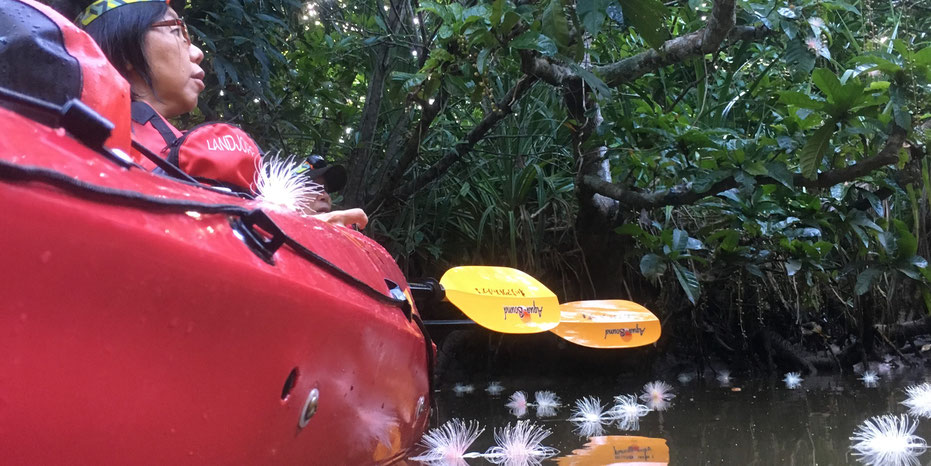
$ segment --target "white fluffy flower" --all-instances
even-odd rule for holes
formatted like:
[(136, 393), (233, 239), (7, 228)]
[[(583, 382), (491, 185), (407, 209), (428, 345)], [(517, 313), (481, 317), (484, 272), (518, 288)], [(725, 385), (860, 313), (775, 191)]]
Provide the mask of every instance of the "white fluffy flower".
[(485, 390), (489, 394), (493, 396), (499, 395), (503, 392), (504, 388), (500, 382), (496, 381), (491, 381), (488, 385)]
[(510, 410), (511, 414), (517, 417), (521, 417), (525, 415), (528, 407), (527, 394), (522, 391), (518, 391), (511, 395), (509, 401), (506, 405)]
[(462, 396), (466, 394), (474, 393), (474, 386), (470, 384), (464, 384), (458, 383), (454, 385), (452, 391), (458, 396)]
[(575, 402), (575, 406), (570, 415), (569, 421), (578, 422), (604, 422), (613, 420), (614, 417), (610, 410), (606, 411), (604, 405), (602, 405), (600, 399), (596, 397), (587, 396)]
[(496, 429), (494, 434), (496, 445), (485, 452), (484, 457), (489, 461), (496, 464), (519, 465), (539, 465), (541, 461), (556, 455), (558, 450), (541, 444), (552, 432), (542, 427), (537, 426), (526, 421), (518, 421), (513, 427), (509, 424), (500, 430)]
[(615, 397), (616, 405), (611, 409), (612, 416), (618, 420), (618, 427), (623, 430), (639, 430), (639, 419), (651, 411), (650, 407), (638, 403), (636, 395), (622, 395)]
[(426, 450), (419, 456), (410, 459), (425, 462), (445, 462), (454, 463), (463, 458), (473, 458), (481, 455), (477, 453), (467, 453), (466, 451), (484, 430), (475, 420), (467, 423), (459, 419), (452, 419), (439, 428), (432, 429), (421, 438), (420, 445)]
[(863, 373), (863, 376), (859, 378), (864, 384), (868, 388), (873, 388), (878, 385), (879, 378), (876, 372), (868, 370)]
[(672, 392), (672, 387), (668, 384), (662, 381), (655, 381), (646, 384), (643, 389), (644, 393), (640, 395), (640, 399), (646, 402), (649, 408), (658, 411), (664, 411), (671, 406), (670, 401), (676, 396)]
[(927, 450), (927, 442), (914, 434), (917, 426), (917, 421), (913, 421), (906, 415), (883, 415), (868, 419), (859, 426), (850, 439), (853, 443), (851, 447), (860, 462), (871, 465), (896, 466), (910, 466), (920, 464), (917, 458)]
[(911, 415), (927, 418), (931, 418), (931, 384), (924, 383), (919, 385), (907, 387), (906, 392), (908, 398), (901, 403), (909, 408), (909, 411)]
[(723, 386), (729, 386), (731, 383), (731, 376), (729, 370), (723, 370), (718, 373), (716, 378), (719, 383)]
[(536, 413), (538, 418), (551, 417), (556, 414), (557, 408), (561, 406), (561, 401), (555, 393), (548, 391), (536, 391), (535, 395)]
[(573, 425), (575, 426), (574, 432), (581, 437), (591, 437), (603, 435), (605, 431), (603, 422), (595, 421), (573, 421)]
[(787, 388), (794, 389), (798, 388), (803, 380), (799, 372), (790, 372), (786, 373), (783, 380)]
[(263, 159), (262, 165), (256, 172), (254, 181), (255, 189), (258, 194), (257, 199), (263, 206), (273, 210), (291, 212), (300, 212), (309, 206), (314, 197), (323, 193), (323, 187), (311, 181), (305, 175), (295, 172), (299, 165), (293, 157), (279, 158), (268, 156)]

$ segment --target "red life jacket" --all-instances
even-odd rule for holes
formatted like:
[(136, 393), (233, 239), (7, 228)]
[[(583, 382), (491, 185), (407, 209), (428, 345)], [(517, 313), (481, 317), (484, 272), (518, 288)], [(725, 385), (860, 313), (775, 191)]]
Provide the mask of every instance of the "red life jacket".
[(0, 44), (0, 63), (4, 64), (3, 73), (0, 73), (0, 86), (61, 106), (73, 98), (80, 100), (115, 125), (104, 145), (112, 149), (118, 149), (127, 154), (131, 154), (130, 115), (130, 85), (111, 64), (92, 38), (53, 9), (34, 0), (0, 0), (0, 28), (3, 32), (3, 40)]
[[(179, 131), (145, 102), (137, 101), (132, 103), (133, 136), (136, 141), (193, 177), (210, 184), (223, 186), (242, 192), (251, 192), (256, 174), (261, 166), (262, 152), (252, 138), (241, 129), (231, 124), (212, 122), (203, 123), (183, 133)], [(148, 160), (143, 166), (152, 169), (156, 165)]]

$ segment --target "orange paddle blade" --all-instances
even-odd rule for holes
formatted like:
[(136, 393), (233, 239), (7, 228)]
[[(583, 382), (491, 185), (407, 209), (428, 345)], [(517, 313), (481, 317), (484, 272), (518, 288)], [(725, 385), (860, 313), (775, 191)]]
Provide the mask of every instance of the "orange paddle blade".
[(634, 302), (623, 300), (595, 300), (565, 303), (561, 305), (561, 323), (551, 331), (571, 342), (584, 346), (596, 348), (627, 348), (641, 346), (655, 342), (661, 334), (661, 326), (657, 317), (644, 307)]
[(463, 266), (448, 270), (439, 282), (445, 289), (446, 298), (468, 317), (477, 323), (491, 330), (504, 333), (538, 333), (553, 329), (560, 321), (560, 306), (555, 294), (534, 278), (522, 271), (506, 267), (484, 266)]
[(603, 436), (599, 437), (591, 437), (588, 443), (581, 449), (575, 450), (569, 455), (555, 459), (559, 466), (587, 466), (615, 464), (636, 464), (646, 466), (652, 466), (669, 465), (669, 449), (664, 438), (656, 438), (629, 436)]

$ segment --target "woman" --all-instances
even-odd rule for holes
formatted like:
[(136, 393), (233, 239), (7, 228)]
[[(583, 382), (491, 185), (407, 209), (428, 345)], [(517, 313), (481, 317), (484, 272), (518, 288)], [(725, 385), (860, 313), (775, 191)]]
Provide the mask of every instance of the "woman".
[[(203, 52), (191, 42), (186, 26), (168, 0), (122, 0), (118, 1), (98, 0), (87, 6), (75, 21), (96, 41), (114, 66), (130, 83), (133, 100), (133, 138), (158, 154), (166, 146), (165, 141), (180, 137), (181, 133), (166, 120), (188, 113), (196, 107), (199, 95), (204, 89), (204, 72), (200, 65), (204, 57)], [(211, 178), (249, 188), (257, 167), (253, 160), (244, 159), (232, 165), (227, 164), (222, 173), (190, 173), (196, 176)], [(361, 209), (315, 214), (316, 218), (333, 223), (363, 227), (367, 224), (367, 217)], [(181, 169), (189, 168), (182, 161)]]

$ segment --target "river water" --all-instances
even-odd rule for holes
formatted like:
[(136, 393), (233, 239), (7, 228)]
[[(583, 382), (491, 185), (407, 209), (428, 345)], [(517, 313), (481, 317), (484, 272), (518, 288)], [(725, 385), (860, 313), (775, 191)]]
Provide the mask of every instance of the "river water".
[[(798, 389), (787, 389), (781, 378), (751, 379), (734, 376), (729, 384), (722, 384), (710, 374), (684, 383), (674, 377), (664, 380), (674, 388), (673, 404), (664, 412), (653, 411), (642, 417), (637, 430), (623, 430), (616, 424), (604, 424), (604, 431), (594, 438), (579, 432), (579, 426), (569, 421), (575, 400), (588, 396), (599, 397), (604, 404), (612, 404), (616, 395), (643, 393), (644, 384), (656, 379), (635, 378), (615, 379), (584, 378), (548, 379), (521, 378), (500, 380), (505, 390), (499, 395), (491, 395), (485, 392), (488, 381), (470, 381), (475, 390), (470, 393), (445, 388), (435, 393), (431, 426), (436, 427), (453, 418), (478, 421), (486, 429), (468, 451), (482, 452), (494, 445), (493, 431), (519, 419), (505, 406), (511, 394), (518, 390), (526, 391), (532, 404), (534, 391), (548, 390), (560, 397), (563, 406), (552, 416), (538, 417), (532, 405), (521, 418), (539, 424), (553, 432), (542, 443), (561, 452), (543, 464), (602, 464), (639, 461), (643, 464), (701, 465), (708, 464), (746, 465), (834, 465), (857, 464), (857, 458), (852, 454), (850, 437), (861, 423), (871, 416), (906, 413), (905, 387), (927, 381), (925, 372), (907, 368), (880, 375), (880, 382), (873, 388), (866, 387), (855, 375), (829, 375), (806, 377)], [(931, 440), (931, 421), (923, 420), (914, 434)], [(918, 458), (923, 465), (931, 462), (931, 453), (926, 453)], [(468, 464), (490, 464), (482, 459), (469, 459)]]

